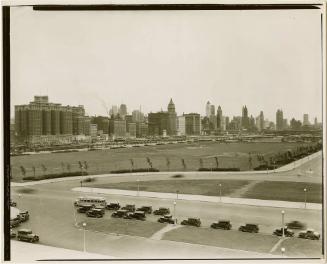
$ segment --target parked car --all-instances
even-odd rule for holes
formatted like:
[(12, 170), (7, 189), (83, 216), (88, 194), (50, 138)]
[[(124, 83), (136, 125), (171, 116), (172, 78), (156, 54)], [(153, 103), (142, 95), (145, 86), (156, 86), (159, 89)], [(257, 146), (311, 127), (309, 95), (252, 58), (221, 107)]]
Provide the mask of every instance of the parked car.
[(300, 231), (298, 235), (299, 238), (308, 239), (314, 240), (318, 240), (320, 239), (320, 235), (317, 231), (316, 233), (313, 229), (308, 229), (305, 231)]
[(257, 224), (246, 224), (244, 225), (243, 225), (239, 227), (239, 231), (253, 233), (257, 233), (259, 232), (259, 228)]
[(123, 210), (122, 209), (118, 210), (113, 213), (112, 214), (111, 216), (115, 218), (123, 218), (126, 214), (127, 216), (128, 211), (127, 210)]
[(181, 223), (181, 225), (187, 225), (199, 227), (201, 226), (201, 222), (199, 218), (188, 218), (187, 220), (183, 220)]
[(18, 218), (11, 219), (10, 222), (10, 228), (14, 228), (19, 226), (20, 222), (20, 218), (16, 217)]
[(18, 240), (21, 241), (34, 242), (38, 242), (39, 240), (39, 236), (35, 234), (33, 234), (32, 230), (28, 229), (20, 229), (19, 231), (18, 229), (17, 236)]
[(81, 213), (85, 213), (94, 208), (96, 206), (92, 205), (85, 205), (83, 206), (79, 206), (77, 210), (77, 212)]
[(151, 214), (152, 212), (152, 206), (143, 206), (141, 207), (136, 209), (136, 211), (143, 211), (148, 214)]
[(87, 217), (91, 217), (100, 218), (104, 216), (104, 211), (102, 209), (98, 208), (93, 208), (86, 212)]
[(221, 220), (217, 222), (211, 224), (211, 228), (218, 229), (230, 230), (232, 227), (232, 226), (229, 220)]
[(127, 210), (129, 212), (135, 212), (136, 208), (135, 210), (135, 205), (129, 204), (128, 204), (121, 208), (123, 210)]
[(28, 211), (24, 210), (22, 211), (20, 211), (19, 218), (20, 216), (20, 221), (23, 222), (27, 221), (28, 219), (29, 221), (29, 215)]
[(156, 215), (163, 215), (170, 214), (170, 209), (168, 208), (160, 207), (160, 208), (154, 211), (153, 214)]
[(273, 233), (274, 235), (278, 236), (282, 236), (283, 234), (283, 228), (284, 230), (284, 235), (287, 237), (292, 237), (294, 236), (294, 232), (286, 227), (282, 228), (280, 228), (275, 230)]
[(16, 237), (16, 233), (11, 229), (10, 230), (10, 238), (15, 238)]
[(119, 203), (109, 203), (106, 207), (106, 209), (111, 210), (117, 210), (121, 208), (119, 207), (121, 207)]
[(145, 212), (143, 211), (137, 211), (133, 212), (129, 212), (122, 218), (127, 219), (133, 219), (140, 220), (144, 221), (146, 218)]
[(174, 224), (175, 222), (175, 221), (172, 217), (172, 215), (164, 215), (164, 216), (159, 218), (158, 221), (160, 223), (165, 223)]
[(293, 221), (289, 223), (286, 224), (287, 228), (292, 229), (305, 229), (306, 227), (307, 226), (303, 223), (299, 221), (295, 220), (296, 221)]
[(12, 207), (16, 207), (17, 205), (17, 203), (11, 200), (10, 201), (10, 206)]

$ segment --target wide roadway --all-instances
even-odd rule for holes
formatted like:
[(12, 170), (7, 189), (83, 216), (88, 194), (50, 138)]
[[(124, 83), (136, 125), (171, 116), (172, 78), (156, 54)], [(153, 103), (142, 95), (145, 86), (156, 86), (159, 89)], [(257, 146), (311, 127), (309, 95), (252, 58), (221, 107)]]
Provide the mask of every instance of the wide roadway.
[[(81, 194), (73, 192), (70, 189), (81, 185), (77, 179), (72, 181), (42, 184), (28, 187), (18, 187), (12, 188), (12, 197), (18, 204), (18, 208), (29, 210), (31, 217), (29, 221), (21, 225), (21, 227), (29, 227), (36, 233), (40, 235), (40, 243), (57, 247), (61, 247), (69, 249), (82, 250), (83, 246), (83, 231), (75, 224), (86, 221), (96, 221), (97, 219), (90, 220), (82, 214), (76, 214), (73, 202)], [(248, 235), (237, 231), (233, 231), (236, 236), (231, 244), (226, 243), (226, 246), (219, 244), (219, 247), (197, 245), (186, 243), (173, 242), (166, 240), (155, 240), (147, 238), (87, 231), (87, 251), (124, 258), (201, 258), (206, 257), (210, 258), (233, 257), (254, 257), (259, 256), (255, 251), (263, 253), (255, 248), (246, 249), (254, 252), (242, 251), (242, 237)], [(255, 240), (259, 240), (265, 235), (270, 236), (274, 229), (281, 226), (281, 208), (263, 207), (223, 204), (217, 198), (217, 203), (177, 200), (176, 215), (179, 221), (188, 217), (200, 217), (204, 228), (208, 227), (211, 223), (220, 219), (230, 219), (233, 225), (233, 229), (237, 229), (239, 225), (246, 223), (255, 223), (259, 224), (261, 234), (250, 237), (255, 245)], [(310, 227), (321, 233), (322, 211), (302, 209), (285, 209), (285, 223), (294, 220), (300, 220), (306, 223)], [(169, 207), (173, 213), (173, 200), (111, 195), (104, 195), (109, 202), (117, 201), (121, 204), (133, 203), (138, 206), (145, 205), (152, 205), (154, 209), (163, 206)], [(270, 238), (272, 248), (268, 245), (266, 253), (279, 254), (279, 246), (275, 244)], [(294, 174), (288, 173), (278, 173), (274, 176), (299, 179), (295, 170)], [(169, 179), (171, 175), (144, 176), (143, 180), (155, 177)], [(309, 180), (318, 181), (314, 175), (310, 174), (299, 177)], [(314, 245), (319, 249), (312, 252), (307, 255), (311, 257), (319, 252), (320, 242)], [(112, 180), (118, 182), (118, 177), (100, 178), (107, 182)], [(133, 175), (125, 175), (123, 180), (136, 180)], [(156, 221), (158, 217), (150, 216), (147, 221)], [(316, 159), (310, 162), (314, 170), (318, 169), (314, 166)], [(105, 218), (110, 218), (110, 214), (107, 210)], [(167, 235), (167, 239), (175, 231), (170, 231)], [(181, 237), (176, 239), (180, 241), (186, 241)], [(293, 249), (292, 254), (297, 254)], [(310, 163), (302, 166), (310, 166)], [(228, 245), (229, 249), (223, 249)], [(17, 251), (11, 254), (19, 254)], [(303, 241), (308, 243), (313, 241)], [(288, 244), (293, 242), (289, 240)]]

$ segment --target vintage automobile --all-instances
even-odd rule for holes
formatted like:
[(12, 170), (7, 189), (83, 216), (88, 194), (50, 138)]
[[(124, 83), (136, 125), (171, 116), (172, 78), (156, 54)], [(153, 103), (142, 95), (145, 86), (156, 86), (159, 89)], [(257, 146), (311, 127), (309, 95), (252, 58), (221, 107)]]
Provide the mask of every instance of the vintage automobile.
[(39, 236), (35, 234), (33, 234), (32, 230), (28, 229), (20, 229), (19, 231), (18, 229), (17, 235), (17, 239), (20, 241), (34, 242), (38, 242), (39, 240)]
[(17, 217), (15, 218), (10, 220), (10, 228), (14, 228), (19, 226), (20, 222), (21, 222), (19, 217)]
[(229, 220), (221, 220), (217, 222), (211, 224), (211, 228), (218, 229), (231, 230), (232, 226)]
[(165, 223), (174, 224), (175, 222), (175, 221), (172, 217), (172, 215), (164, 215), (164, 216), (159, 218), (158, 221), (160, 223)]
[(10, 238), (15, 238), (16, 237), (16, 233), (11, 229), (10, 230)]
[(143, 206), (141, 207), (136, 209), (136, 211), (143, 211), (148, 214), (151, 214), (152, 212), (152, 206)]
[(112, 213), (111, 217), (118, 218), (123, 218), (126, 214), (127, 216), (128, 211), (127, 210), (123, 210), (121, 209), (119, 210), (118, 210)]
[(94, 208), (96, 206), (92, 205), (86, 205), (82, 206), (79, 206), (77, 210), (78, 213), (85, 213)]
[(100, 218), (104, 216), (104, 212), (103, 209), (99, 208), (93, 208), (86, 212), (87, 217), (91, 217)]
[(135, 205), (129, 204), (128, 204), (121, 208), (123, 210), (127, 210), (129, 212), (135, 212), (136, 208), (135, 210)]
[(287, 228), (292, 229), (305, 229), (306, 227), (307, 226), (303, 223), (299, 221), (295, 220), (296, 221), (293, 221), (289, 223), (286, 224)]
[(10, 201), (10, 206), (12, 207), (16, 207), (17, 205), (17, 203), (11, 200)]
[(154, 211), (153, 214), (156, 215), (163, 215), (170, 214), (170, 209), (168, 208), (160, 207), (160, 208)]
[(129, 212), (122, 218), (127, 219), (133, 219), (140, 220), (144, 221), (146, 218), (145, 212), (143, 211), (137, 211), (133, 212)]
[(25, 222), (25, 221), (29, 220), (29, 215), (28, 211), (24, 210), (22, 211), (20, 211), (19, 217), (21, 222)]
[(111, 210), (119, 210), (121, 206), (120, 205), (119, 203), (109, 203), (106, 207), (106, 209)]
[(282, 236), (283, 234), (283, 228), (284, 230), (284, 234), (287, 237), (292, 237), (294, 236), (294, 232), (286, 227), (282, 228), (280, 228), (275, 230), (273, 233), (273, 235), (280, 236)]
[(257, 224), (246, 224), (244, 225), (243, 225), (239, 227), (239, 231), (253, 233), (257, 233), (259, 232), (259, 228)]
[(308, 229), (305, 231), (300, 231), (298, 235), (299, 238), (308, 239), (314, 240), (318, 240), (320, 239), (320, 235), (317, 231), (316, 233), (313, 229)]
[(199, 218), (188, 218), (187, 220), (183, 220), (181, 223), (181, 225), (186, 225), (199, 227), (201, 226), (201, 222)]

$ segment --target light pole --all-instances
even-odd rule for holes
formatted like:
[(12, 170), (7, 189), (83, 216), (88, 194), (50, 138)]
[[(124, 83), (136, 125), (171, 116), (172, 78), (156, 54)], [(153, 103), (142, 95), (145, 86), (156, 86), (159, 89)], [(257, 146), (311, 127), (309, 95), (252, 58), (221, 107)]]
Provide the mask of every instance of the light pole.
[(284, 223), (284, 219), (285, 211), (283, 210), (281, 211), (282, 217), (282, 235), (283, 239), (285, 236)]
[(282, 255), (284, 258), (285, 251), (286, 251), (284, 247), (282, 247), (281, 250)]
[(86, 223), (85, 222), (81, 225), (83, 225), (83, 252), (86, 252)]
[(176, 225), (177, 220), (176, 215), (176, 204), (177, 204), (175, 200), (173, 204), (174, 206), (174, 224)]
[(137, 196), (139, 196), (139, 181), (141, 180), (137, 179)]
[(306, 210), (307, 196), (307, 190), (308, 189), (304, 188), (304, 207)]
[(219, 191), (220, 201), (221, 203), (221, 190), (222, 184), (217, 185), (219, 186)]

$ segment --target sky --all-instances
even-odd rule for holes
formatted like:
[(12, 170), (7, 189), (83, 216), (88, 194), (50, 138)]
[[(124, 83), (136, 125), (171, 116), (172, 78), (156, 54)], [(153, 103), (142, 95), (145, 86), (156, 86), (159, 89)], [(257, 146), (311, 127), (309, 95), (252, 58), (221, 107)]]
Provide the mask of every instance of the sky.
[(274, 121), (277, 109), (282, 108), (285, 118), (303, 119), (303, 114), (308, 113), (312, 123), (314, 117), (322, 118), (322, 80), (320, 18), (320, 10), (268, 10), (244, 11), (233, 10), (189, 11), (80, 11), (33, 11), (31, 7), (12, 7), (11, 12), (11, 116), (13, 116), (14, 105), (27, 103), (33, 100), (34, 95), (48, 95), (51, 102), (67, 105), (84, 105), (87, 115), (106, 115), (108, 106), (126, 104), (129, 112), (141, 107), (144, 113), (166, 110), (170, 97), (174, 101), (177, 114), (196, 112), (204, 116), (207, 100), (216, 106), (221, 105), (224, 115), (232, 117), (241, 115), (242, 106), (246, 104), (250, 115), (258, 116), (262, 109), (266, 118)]

